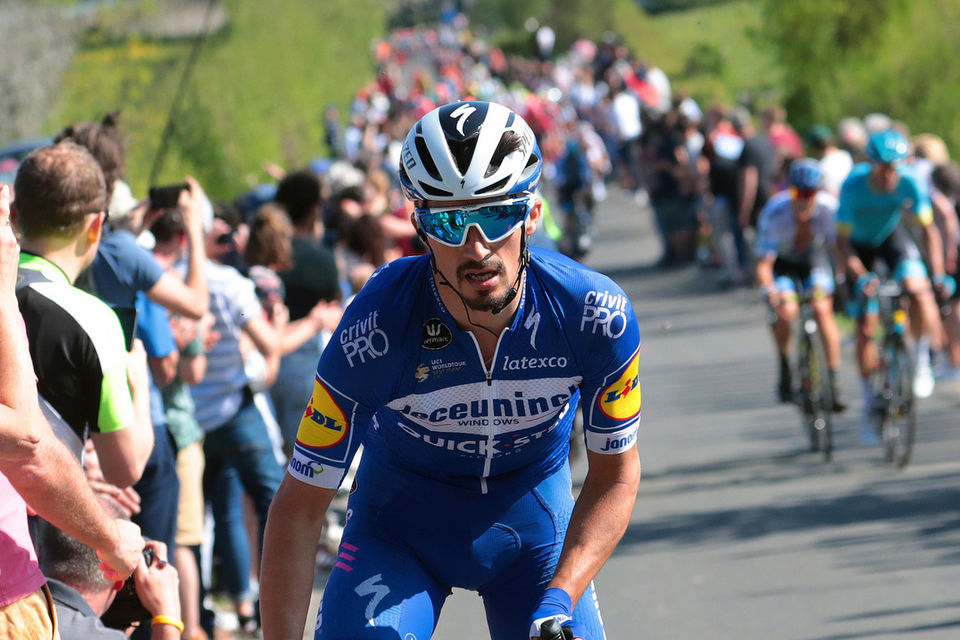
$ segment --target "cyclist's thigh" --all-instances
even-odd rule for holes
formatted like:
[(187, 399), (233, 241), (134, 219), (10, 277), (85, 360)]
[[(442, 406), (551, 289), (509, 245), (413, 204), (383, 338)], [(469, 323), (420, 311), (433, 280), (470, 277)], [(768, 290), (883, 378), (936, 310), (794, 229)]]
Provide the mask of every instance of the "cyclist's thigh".
[(888, 267), (893, 278), (904, 285), (908, 279), (915, 280), (926, 279), (928, 275), (920, 252), (916, 245), (903, 228), (899, 226), (879, 247), (882, 256)]
[(804, 290), (808, 293), (815, 299), (825, 298), (833, 295), (835, 288), (835, 284), (833, 275), (829, 268), (823, 267), (814, 267), (811, 271), (810, 275), (804, 282)]
[(326, 585), (316, 623), (315, 640), (428, 640), (433, 633), (443, 602), (450, 592), (448, 588), (438, 583), (424, 568), (418, 559), (403, 545), (392, 542), (378, 532), (376, 525), (351, 519), (340, 547), (337, 562)]
[(785, 301), (797, 302), (797, 293), (795, 284), (793, 279), (789, 276), (775, 274), (774, 285), (777, 291), (781, 294), (781, 298)]
[[(522, 542), (521, 555), (479, 590), (483, 599), (491, 640), (512, 640), (525, 637), (532, 613), (555, 571), (573, 506), (573, 500), (570, 494), (569, 472), (565, 470), (550, 477), (512, 507), (502, 522), (515, 530)], [(591, 585), (579, 602), (574, 613), (574, 619), (583, 624), (589, 633), (585, 640), (602, 640), (604, 635), (595, 594)]]

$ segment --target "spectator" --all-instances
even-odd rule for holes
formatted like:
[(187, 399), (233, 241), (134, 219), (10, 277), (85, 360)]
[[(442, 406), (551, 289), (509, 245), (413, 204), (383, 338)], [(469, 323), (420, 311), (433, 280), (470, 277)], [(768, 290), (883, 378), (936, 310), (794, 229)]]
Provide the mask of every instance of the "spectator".
[[(319, 244), (323, 226), (318, 219), (321, 206), (320, 183), (314, 174), (306, 171), (298, 171), (287, 176), (278, 188), (276, 201), (287, 213), (293, 225), (292, 254), (292, 268), (279, 274), (285, 288), (285, 299), (292, 322), (307, 316), (320, 301), (339, 301), (342, 295), (338, 269), (332, 252)], [(311, 375), (329, 336), (321, 332), (316, 339), (308, 340), (298, 349), (283, 358), (279, 377), (284, 383), (273, 387), (271, 391), (281, 429), (288, 436), (294, 435), (302, 412), (304, 399), (310, 396), (313, 384)], [(339, 197), (335, 200), (344, 207), (353, 200)], [(344, 210), (336, 213), (346, 215)], [(357, 197), (362, 198), (362, 191)]]
[[(306, 344), (320, 341), (325, 344), (340, 318), (340, 308), (335, 299), (331, 300), (321, 299), (307, 315), (288, 323), (279, 337), (282, 358), (277, 376), (277, 383), (270, 390), (285, 447), (292, 450), (304, 398), (299, 392), (304, 387), (302, 371), (303, 358), (312, 358), (318, 347), (312, 344), (306, 347), (302, 357), (294, 354)], [(285, 295), (283, 282), (276, 273), (287, 271), (291, 266), (293, 229), (285, 212), (275, 205), (265, 205), (257, 213), (253, 221), (245, 256), (251, 265), (249, 274), (256, 287), (258, 297), (266, 312), (284, 301)], [(317, 336), (322, 330), (326, 334)]]
[(749, 113), (742, 109), (735, 112), (732, 122), (737, 132), (744, 140), (744, 146), (738, 162), (738, 219), (741, 229), (755, 226), (758, 214), (771, 195), (775, 175), (778, 167), (775, 150), (767, 133), (755, 131)]
[[(50, 590), (55, 607), (62, 640), (123, 640), (127, 637), (123, 631), (105, 627), (101, 618), (114, 601), (118, 592), (115, 582), (105, 578), (98, 569), (98, 558), (94, 550), (71, 536), (51, 526), (43, 526), (38, 545), (42, 571), (47, 577)], [(175, 568), (167, 562), (166, 549), (162, 543), (151, 541), (145, 545), (154, 556), (149, 567), (142, 556), (132, 576), (138, 598), (152, 617), (151, 624), (153, 640), (179, 640), (183, 625), (180, 619), (180, 606), (178, 594), (178, 576)]]
[[(206, 374), (206, 350), (218, 337), (209, 331), (214, 317), (208, 313), (200, 322), (175, 315), (170, 321), (179, 351), (177, 373), (172, 382), (162, 389), (167, 425), (176, 446), (176, 473), (180, 487), (176, 521), (176, 546), (173, 557), (180, 579), (181, 606), (185, 638), (203, 638), (200, 625), (201, 581), (197, 557), (204, 535), (204, 502), (202, 478), (204, 469), (203, 432), (194, 415), (195, 409), (189, 386), (200, 382)], [(168, 209), (153, 223), (151, 230), (156, 240), (153, 252), (159, 264), (166, 270), (171, 270), (187, 251), (188, 246), (182, 212), (178, 209)]]
[(207, 353), (206, 377), (191, 389), (197, 421), (205, 433), (204, 450), (206, 465), (204, 476), (204, 494), (212, 505), (216, 543), (221, 558), (220, 575), (243, 627), (247, 629), (256, 628), (253, 594), (250, 589), (250, 549), (243, 521), (243, 493), (251, 498), (260, 521), (260, 539), (269, 506), (282, 478), (282, 456), (269, 436), (267, 423), (273, 420), (255, 403), (241, 350), (241, 336), (247, 336), (266, 360), (266, 385), (270, 386), (275, 378), (279, 359), (278, 337), (278, 315), (274, 313), (274, 325), (268, 320), (257, 298), (253, 283), (232, 267), (221, 262), (235, 250), (235, 242), (223, 243), (220, 238), (236, 236), (237, 228), (217, 217), (206, 238), (208, 280), (210, 288), (210, 310), (215, 319), (213, 329), (220, 337)]
[(640, 137), (643, 130), (641, 116), (641, 108), (639, 100), (624, 84), (622, 80), (618, 76), (611, 86), (612, 102), (610, 107), (612, 120), (615, 124), (617, 143), (617, 157), (619, 161), (622, 183), (625, 188), (637, 191), (641, 190), (642, 184), (640, 158)]
[(834, 139), (830, 128), (821, 124), (812, 126), (807, 136), (807, 140), (813, 155), (819, 161), (823, 176), (823, 188), (835, 196), (839, 196), (840, 187), (853, 167), (853, 161), (849, 152), (838, 148), (834, 143)]
[(676, 110), (665, 115), (658, 127), (658, 136), (651, 174), (650, 197), (664, 249), (660, 264), (665, 266), (688, 261), (693, 258), (696, 218), (692, 194), (692, 182), (690, 178), (690, 157), (684, 142), (684, 127)]
[(153, 432), (149, 415), (149, 396), (142, 345), (137, 342), (130, 356), (125, 353), (124, 333), (115, 313), (101, 301), (72, 287), (77, 275), (94, 261), (106, 216), (106, 190), (102, 171), (87, 150), (68, 141), (33, 151), (20, 166), (15, 183), (16, 199), (15, 206), (24, 254), (20, 259), (18, 301), (23, 314), (45, 413), (62, 439), (66, 439), (79, 459), (88, 433), (92, 437), (106, 481), (125, 488), (139, 479), (153, 447)]
[(107, 190), (108, 200), (112, 195), (116, 184), (126, 173), (125, 158), (125, 148), (118, 126), (120, 111), (115, 111), (105, 115), (100, 123), (84, 122), (70, 125), (63, 129), (54, 139), (54, 143), (69, 140), (87, 149), (97, 161), (103, 172)]
[(132, 523), (111, 519), (97, 501), (87, 483), (79, 466), (63, 443), (54, 436), (39, 410), (34, 374), (22, 321), (15, 298), (19, 249), (11, 226), (9, 188), (4, 184), (0, 189), (0, 334), (4, 347), (0, 352), (0, 510), (0, 575), (4, 580), (0, 595), (0, 638), (56, 638), (58, 631), (49, 593), (28, 533), (26, 500), (41, 517), (85, 541), (110, 568), (103, 574), (109, 579), (124, 579), (136, 568), (143, 544), (138, 528)]
[[(157, 266), (147, 251), (137, 245), (136, 236), (140, 233), (146, 208), (142, 206), (126, 212), (124, 216), (115, 218), (103, 238), (90, 274), (82, 282), (82, 286), (114, 307), (134, 309), (137, 291), (146, 291), (149, 299), (179, 313), (199, 319), (206, 310), (208, 299), (206, 283), (201, 266), (204, 260), (201, 223), (206, 214), (204, 210), (209, 204), (198, 184), (191, 178), (186, 179), (191, 188), (181, 194), (181, 205), (189, 204), (191, 263), (185, 282), (173, 274), (164, 274)], [(125, 159), (123, 142), (117, 126), (117, 112), (105, 117), (101, 124), (81, 123), (68, 126), (57, 136), (57, 141), (70, 140), (88, 149), (97, 161), (104, 173), (109, 201), (114, 191), (114, 184), (125, 172)]]
[(799, 136), (796, 132), (787, 122), (787, 114), (785, 108), (778, 106), (771, 106), (764, 109), (761, 114), (762, 126), (769, 140), (780, 159), (788, 158), (792, 160), (803, 157), (803, 146)]
[(866, 128), (858, 118), (850, 117), (841, 120), (837, 127), (837, 134), (840, 148), (849, 152), (855, 162), (861, 162), (867, 159), (864, 153), (868, 135)]

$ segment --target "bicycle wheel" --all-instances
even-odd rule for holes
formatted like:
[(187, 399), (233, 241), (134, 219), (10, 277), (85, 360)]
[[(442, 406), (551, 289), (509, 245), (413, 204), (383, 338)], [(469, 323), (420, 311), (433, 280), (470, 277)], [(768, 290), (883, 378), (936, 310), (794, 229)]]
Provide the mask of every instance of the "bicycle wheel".
[(833, 407), (832, 390), (830, 386), (828, 364), (820, 333), (817, 329), (810, 332), (804, 331), (799, 341), (800, 361), (802, 410), (810, 441), (811, 451), (821, 451), (826, 462), (831, 461), (833, 450), (832, 413)]
[(879, 431), (884, 449), (885, 460), (903, 469), (910, 461), (915, 437), (916, 425), (916, 403), (912, 389), (914, 370), (914, 362), (902, 337), (894, 334), (885, 341), (883, 348), (882, 366), (884, 370), (884, 384), (881, 391), (883, 412), (879, 412)]

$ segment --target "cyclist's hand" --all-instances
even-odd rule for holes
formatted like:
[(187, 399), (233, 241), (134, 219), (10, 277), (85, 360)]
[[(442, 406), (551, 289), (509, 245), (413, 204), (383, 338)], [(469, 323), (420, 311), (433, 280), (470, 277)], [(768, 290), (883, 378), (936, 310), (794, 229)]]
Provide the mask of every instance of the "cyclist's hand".
[(956, 281), (951, 275), (945, 274), (938, 274), (933, 276), (932, 281), (935, 293), (939, 301), (944, 301), (949, 299), (956, 291)]
[(872, 297), (876, 295), (877, 291), (877, 287), (879, 283), (879, 279), (876, 273), (868, 272), (858, 277), (857, 284), (858, 291), (865, 297)]
[(767, 295), (767, 303), (771, 308), (776, 309), (782, 303), (781, 295), (780, 291), (774, 289), (769, 291)]
[(533, 640), (569, 640), (582, 639), (584, 635), (581, 625), (572, 619), (572, 602), (570, 596), (562, 589), (554, 587), (546, 590), (540, 600), (532, 616), (529, 631), (529, 637)]
[(559, 622), (554, 618), (550, 618), (541, 625), (538, 640), (575, 640), (572, 629), (569, 625), (561, 627)]

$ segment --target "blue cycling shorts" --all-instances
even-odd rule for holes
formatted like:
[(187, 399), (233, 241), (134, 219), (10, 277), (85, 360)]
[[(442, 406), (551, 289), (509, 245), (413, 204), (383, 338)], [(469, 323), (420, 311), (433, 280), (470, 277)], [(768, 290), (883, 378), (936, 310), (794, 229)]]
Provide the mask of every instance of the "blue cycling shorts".
[[(359, 468), (356, 490), (350, 498), (347, 522), (336, 564), (326, 585), (318, 615), (314, 640), (355, 640), (372, 639), (427, 640), (432, 636), (442, 606), (452, 587), (474, 590), (482, 597), (491, 640), (514, 640), (527, 637), (530, 617), (554, 572), (573, 507), (569, 469), (564, 467), (533, 487), (483, 495), (425, 480), (367, 456)], [(579, 602), (573, 615), (590, 632), (586, 640), (601, 640), (605, 638), (595, 591), (592, 583)], [(464, 629), (464, 637), (482, 637), (474, 630)]]
[[(833, 274), (829, 269), (814, 267), (807, 278), (802, 280), (803, 293), (811, 292), (815, 298), (833, 295), (835, 288)], [(785, 299), (796, 301), (796, 286), (793, 278), (789, 276), (779, 276), (776, 273), (774, 283), (777, 290), (782, 294)]]

